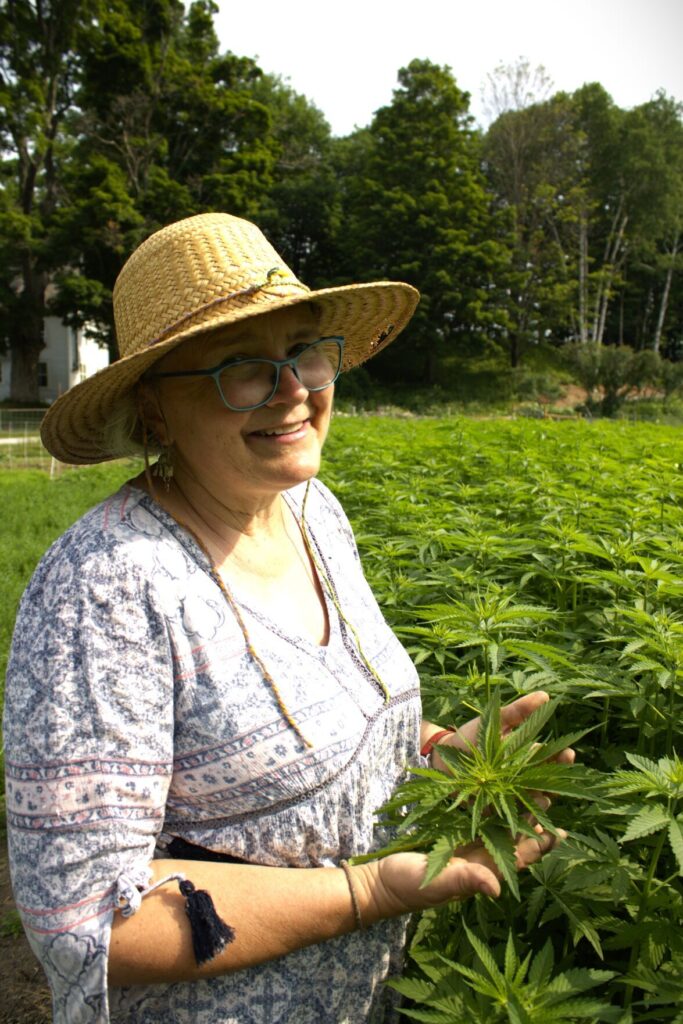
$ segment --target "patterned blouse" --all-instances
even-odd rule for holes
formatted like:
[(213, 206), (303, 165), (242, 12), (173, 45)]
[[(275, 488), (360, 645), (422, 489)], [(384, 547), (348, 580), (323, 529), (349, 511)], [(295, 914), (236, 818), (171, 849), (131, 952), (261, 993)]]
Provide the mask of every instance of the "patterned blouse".
[[(327, 593), (330, 636), (327, 647), (287, 633), (234, 593), (250, 637), (308, 747), (285, 720), (272, 690), (252, 656), (207, 557), (192, 537), (144, 492), (129, 485), (82, 517), (44, 556), (27, 588), (19, 612), (7, 676), (5, 730), (11, 868), (16, 899), (31, 943), (48, 976), (57, 1024), (159, 1024), (362, 1024), (390, 1019), (392, 1000), (382, 981), (400, 969), (407, 919), (391, 920), (213, 980), (107, 989), (107, 952), (116, 896), (127, 886), (145, 886), (150, 858), (164, 855), (164, 844), (172, 836), (258, 864), (297, 867), (331, 866), (385, 842), (373, 814), (419, 757), (420, 702), (415, 668), (384, 620), (363, 575), (348, 520), (326, 487), (314, 480), (306, 506), (306, 523), (314, 550), (345, 616), (341, 619)], [(344, 619), (356, 628), (365, 655), (389, 690), (388, 699), (364, 664)], [(295, 515), (300, 518), (304, 484), (283, 495)]]

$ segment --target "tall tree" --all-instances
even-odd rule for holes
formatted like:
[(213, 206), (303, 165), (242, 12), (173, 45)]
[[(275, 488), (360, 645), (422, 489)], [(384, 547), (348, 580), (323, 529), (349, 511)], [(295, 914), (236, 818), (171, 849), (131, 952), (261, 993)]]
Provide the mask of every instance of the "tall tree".
[(270, 186), (264, 188), (258, 216), (260, 224), (297, 275), (312, 286), (328, 278), (331, 269), (329, 259), (340, 216), (338, 194), (339, 188), (332, 161), (333, 142), (329, 125), (320, 110), (305, 97), (297, 93), (277, 76), (264, 74), (252, 84), (252, 95), (269, 110), (274, 157)]
[(65, 121), (80, 81), (81, 67), (77, 40), (94, 7), (88, 0), (6, 0), (0, 11), (0, 185), (0, 256), (5, 274), (0, 295), (0, 344), (11, 349), (11, 394), (16, 401), (29, 402), (37, 400), (39, 355), (43, 347), (43, 325), (47, 307), (47, 290), (56, 266), (48, 240), (61, 199), (62, 167), (68, 162), (71, 143), (65, 132)]
[(78, 140), (68, 182), (71, 201), (61, 210), (59, 245), (68, 265), (59, 276), (59, 297), (53, 306), (70, 322), (96, 324), (103, 338), (112, 344), (111, 287), (123, 261), (144, 235), (178, 218), (214, 208), (245, 216), (256, 216), (276, 158), (269, 111), (252, 93), (261, 70), (249, 59), (220, 53), (212, 21), (216, 8), (210, 0), (197, 0), (185, 11), (179, 0), (149, 0), (143, 5), (130, 0), (112, 0), (100, 7), (100, 15), (87, 34), (78, 112), (72, 118)]
[(344, 225), (339, 238), (340, 266), (359, 280), (399, 277), (419, 287), (423, 297), (409, 331), (391, 347), (390, 354), (373, 361), (373, 373), (405, 377), (407, 370), (432, 384), (436, 379), (439, 362), (464, 344), (481, 343), (486, 334), (495, 332), (500, 308), (496, 303), (496, 286), (507, 255), (494, 223), (479, 161), (479, 141), (468, 112), (469, 95), (459, 89), (449, 68), (416, 59), (398, 72), (398, 85), (390, 105), (378, 110), (368, 131), (360, 133), (357, 146), (346, 146), (344, 155), (356, 163), (356, 174), (344, 191)]
[(97, 326), (102, 339), (112, 344), (111, 286), (125, 258), (145, 234), (178, 217), (208, 209), (223, 209), (248, 216), (256, 214), (275, 159), (270, 113), (250, 92), (260, 70), (251, 60), (220, 53), (212, 19), (217, 7), (209, 0), (195, 0), (186, 11), (181, 0), (10, 0), (0, 17), (0, 65), (7, 112), (1, 124), (3, 148), (0, 244), (13, 280), (2, 295), (1, 328), (12, 350), (12, 399), (37, 399), (37, 360), (42, 347), (42, 326), (45, 313), (55, 312), (71, 324)]
[(516, 277), (511, 315), (520, 343), (535, 337), (571, 338), (600, 345), (606, 340), (625, 342), (639, 348), (648, 332), (658, 348), (680, 251), (681, 167), (681, 121), (678, 106), (662, 97), (627, 112), (617, 107), (602, 86), (594, 83), (582, 87), (570, 96), (560, 93), (542, 102), (501, 114), (487, 132), (484, 150), (488, 176), (500, 202), (512, 212), (515, 238), (513, 261)]
[(548, 337), (561, 339), (570, 328), (574, 312), (573, 252), (568, 237), (568, 228), (579, 218), (585, 199), (580, 176), (581, 146), (573, 126), (573, 114), (568, 97), (559, 94), (550, 100), (503, 111), (489, 128), (484, 141), (484, 161), (489, 181), (501, 208), (509, 212), (512, 224), (513, 242), (509, 277), (508, 342), (511, 365), (517, 365), (526, 347)]
[[(633, 346), (663, 350), (680, 332), (680, 325), (669, 313), (683, 267), (683, 106), (661, 92), (656, 98), (630, 111), (626, 125), (629, 132), (628, 144), (638, 163), (630, 169), (636, 174), (639, 188), (630, 199), (635, 208), (630, 227), (628, 263), (624, 292), (634, 312), (627, 320), (621, 302), (616, 315), (612, 316), (612, 331)], [(613, 324), (618, 317), (617, 331)]]

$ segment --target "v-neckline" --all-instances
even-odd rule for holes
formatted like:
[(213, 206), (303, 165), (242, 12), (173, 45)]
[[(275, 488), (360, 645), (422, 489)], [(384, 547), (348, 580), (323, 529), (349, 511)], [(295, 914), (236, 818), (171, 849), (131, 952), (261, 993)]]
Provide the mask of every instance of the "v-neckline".
[[(330, 650), (341, 638), (339, 618), (325, 580), (321, 578), (314, 561), (312, 565), (324, 601), (328, 627), (327, 642), (321, 645), (303, 633), (288, 632), (281, 624), (262, 611), (231, 584), (226, 583), (211, 558), (208, 551), (189, 527), (177, 519), (158, 501), (144, 489), (134, 484), (128, 484), (143, 497), (141, 502), (191, 554), (195, 562), (207, 570), (221, 590), (229, 588), (230, 597), (245, 611), (262, 625), (293, 645), (300, 648), (303, 643), (309, 651), (319, 652), (319, 656)], [(282, 497), (297, 526), (301, 530), (300, 514), (301, 509), (287, 492), (282, 492)], [(318, 559), (322, 557), (313, 531), (308, 523), (308, 533), (318, 552)]]

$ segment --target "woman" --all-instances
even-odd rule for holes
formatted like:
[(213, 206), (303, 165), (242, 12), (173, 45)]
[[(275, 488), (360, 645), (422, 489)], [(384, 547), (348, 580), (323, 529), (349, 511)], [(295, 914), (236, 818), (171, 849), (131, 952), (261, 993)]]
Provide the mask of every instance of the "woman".
[[(373, 826), (374, 812), (423, 755), (437, 760), (435, 741), (458, 745), (475, 736), (476, 722), (455, 733), (421, 721), (417, 673), (380, 614), (362, 573), (348, 522), (334, 497), (315, 479), (330, 418), (333, 388), (338, 372), (363, 362), (398, 335), (414, 311), (418, 295), (409, 285), (386, 282), (309, 292), (286, 268), (256, 226), (228, 215), (206, 214), (173, 224), (147, 239), (124, 266), (113, 292), (120, 360), (61, 397), (44, 417), (43, 440), (54, 456), (72, 463), (92, 463), (140, 450), (147, 470), (75, 524), (46, 554), (26, 591), (17, 621), (6, 694), (7, 798), (14, 888), (29, 938), (51, 981), (55, 1020), (72, 1024), (96, 1022), (362, 1022), (388, 1019), (391, 998), (382, 980), (399, 969), (408, 912), (472, 894), (500, 892), (495, 866), (479, 847), (460, 850), (437, 880), (421, 889), (425, 858), (410, 853), (351, 868), (345, 859), (375, 848), (387, 838)], [(537, 839), (518, 843), (519, 867), (533, 862), (554, 843), (540, 828)], [(505, 710), (504, 725), (510, 729), (547, 697), (539, 693), (519, 700)], [(214, 899), (204, 922), (195, 920), (197, 893), (166, 879), (181, 874)], [(160, 456), (150, 472), (148, 454)]]

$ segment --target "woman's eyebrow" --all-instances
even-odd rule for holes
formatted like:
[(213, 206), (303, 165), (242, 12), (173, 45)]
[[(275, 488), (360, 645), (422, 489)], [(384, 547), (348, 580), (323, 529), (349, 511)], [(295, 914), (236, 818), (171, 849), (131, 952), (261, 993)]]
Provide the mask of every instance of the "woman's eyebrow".
[[(223, 353), (226, 359), (230, 356), (231, 351), (243, 345), (249, 345), (259, 341), (261, 336), (250, 330), (246, 330), (236, 336), (222, 341), (218, 340), (212, 345), (209, 351), (216, 354)], [(316, 325), (302, 326), (292, 331), (286, 333), (286, 341), (288, 345), (294, 344), (300, 341), (311, 339), (317, 335)]]

